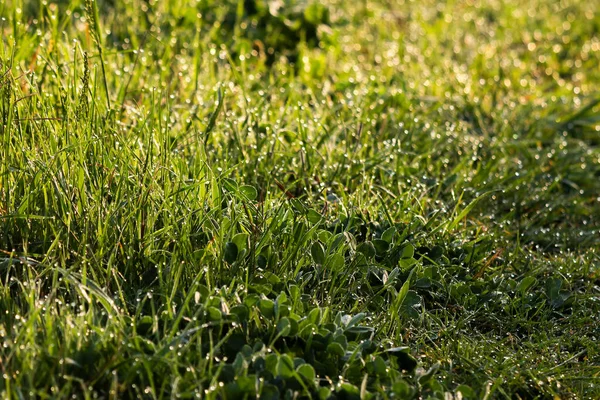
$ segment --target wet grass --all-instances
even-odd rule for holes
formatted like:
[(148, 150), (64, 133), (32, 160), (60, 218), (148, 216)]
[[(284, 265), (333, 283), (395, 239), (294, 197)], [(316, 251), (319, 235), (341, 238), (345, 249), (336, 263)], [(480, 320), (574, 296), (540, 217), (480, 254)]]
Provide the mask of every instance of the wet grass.
[(97, 1), (47, 3), (7, 0), (0, 5), (0, 394), (5, 398), (61, 397), (108, 398), (393, 398), (600, 398), (600, 219), (600, 20), (594, 2), (574, 1), (409, 2), (391, 1), (292, 3), (280, 10), (261, 2)]

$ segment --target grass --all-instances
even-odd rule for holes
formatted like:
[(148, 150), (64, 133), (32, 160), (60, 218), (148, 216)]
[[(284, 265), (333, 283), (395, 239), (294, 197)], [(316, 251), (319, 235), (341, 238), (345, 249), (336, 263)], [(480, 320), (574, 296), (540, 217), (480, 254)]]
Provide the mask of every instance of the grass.
[(53, 3), (6, 0), (0, 6), (0, 396), (4, 398), (380, 398), (600, 398), (600, 138), (600, 21), (594, 2), (576, 1), (405, 2), (397, 0), (291, 2), (279, 10), (260, 1), (58, 1)]

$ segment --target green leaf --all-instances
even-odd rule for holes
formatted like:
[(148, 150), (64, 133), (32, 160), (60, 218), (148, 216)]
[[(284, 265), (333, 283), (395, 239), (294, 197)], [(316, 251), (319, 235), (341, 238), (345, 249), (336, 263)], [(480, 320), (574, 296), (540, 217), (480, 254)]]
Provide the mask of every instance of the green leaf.
[(317, 329), (316, 325), (312, 323), (305, 320), (300, 323), (298, 329), (299, 331), (297, 335), (303, 339), (305, 340), (309, 340), (312, 336), (313, 332)]
[(269, 353), (265, 358), (265, 369), (272, 373), (274, 375), (278, 374), (277, 373), (277, 366), (279, 358), (278, 358), (277, 354), (273, 353)]
[(331, 396), (331, 389), (327, 387), (320, 387), (318, 390), (318, 395), (320, 400), (326, 400), (330, 398)]
[(247, 306), (242, 304), (238, 304), (230, 309), (230, 314), (238, 316), (237, 317), (239, 322), (244, 322), (248, 321), (249, 314), (249, 310)]
[(415, 389), (409, 383), (402, 379), (396, 381), (392, 386), (392, 390), (395, 395), (399, 398), (403, 399), (408, 398), (413, 398), (415, 393)]
[(327, 347), (327, 351), (329, 354), (341, 357), (345, 355), (345, 351), (343, 347), (340, 343), (335, 342), (331, 342)]
[(248, 359), (252, 357), (253, 353), (254, 352), (252, 346), (251, 348), (248, 344), (244, 344), (241, 349), (240, 352), (244, 357)]
[(238, 233), (232, 238), (231, 242), (235, 244), (236, 245), (239, 252), (248, 248), (248, 239), (249, 235), (246, 233)]
[(323, 247), (320, 242), (317, 241), (312, 244), (311, 249), (311, 254), (314, 262), (318, 264), (323, 265), (325, 262), (325, 255)]
[(345, 262), (345, 261), (344, 257), (340, 254), (334, 254), (327, 258), (327, 267), (336, 272), (340, 271), (344, 268)]
[(362, 243), (357, 246), (356, 251), (363, 254), (367, 259), (371, 259), (375, 256), (376, 252), (376, 250), (372, 242), (368, 241)]
[(251, 307), (259, 303), (260, 299), (260, 297), (256, 294), (250, 294), (246, 296), (244, 300), (244, 304), (248, 307)]
[(420, 310), (422, 299), (420, 295), (415, 291), (409, 290), (402, 304), (401, 309), (402, 314), (406, 315), (416, 320), (420, 315)]
[(222, 318), (222, 313), (218, 308), (214, 307), (208, 307), (206, 310), (206, 311), (208, 315), (208, 319), (211, 321), (220, 321)]
[(550, 300), (550, 304), (553, 308), (557, 309), (562, 307), (567, 299), (570, 297), (570, 293), (562, 292), (561, 291), (563, 284), (563, 280), (559, 278), (549, 278), (546, 282), (546, 294)]
[(377, 346), (372, 340), (368, 339), (362, 342), (359, 347), (363, 356), (365, 356), (373, 353), (377, 350)]
[(327, 243), (333, 236), (334, 235), (330, 232), (326, 230), (320, 230), (318, 233), (318, 237), (321, 242), (323, 243)]
[(402, 249), (401, 256), (402, 259), (408, 259), (413, 258), (415, 251), (415, 250), (414, 246), (410, 243), (406, 243), (403, 247)]
[(370, 338), (374, 332), (374, 328), (365, 326), (355, 326), (344, 330), (350, 340), (358, 341)]
[(274, 309), (275, 305), (274, 302), (268, 299), (261, 299), (258, 303), (258, 307), (262, 315), (267, 318), (272, 318), (274, 315)]
[(234, 193), (238, 190), (238, 186), (236, 182), (232, 179), (228, 178), (222, 178), (222, 185), (225, 190), (229, 192)]
[[(267, 366), (265, 358), (259, 355), (260, 356), (256, 356), (253, 360), (252, 365), (255, 370), (255, 371), (260, 372), (267, 370)], [(260, 350), (257, 351), (256, 346), (257, 348), (256, 344), (253, 350), (254, 350), (258, 353)]]
[(366, 314), (364, 313), (358, 313), (350, 319), (346, 327), (347, 329), (350, 328), (351, 328), (359, 324), (366, 316)]
[(477, 398), (476, 397), (475, 391), (469, 386), (464, 384), (460, 384), (455, 390), (455, 392), (460, 392), (464, 398), (471, 399)]
[(282, 354), (284, 355), (280, 355), (276, 366), (277, 374), (283, 378), (289, 378), (293, 377), (295, 371), (294, 368), (294, 364), (292, 358), (286, 354)]
[(250, 185), (244, 185), (239, 187), (239, 192), (244, 195), (247, 199), (253, 201), (254, 199), (255, 201), (258, 196), (258, 194), (257, 189)]
[(277, 324), (277, 329), (278, 333), (282, 336), (288, 336), (291, 331), (291, 324), (290, 320), (286, 317), (283, 317)]
[[(281, 279), (278, 275), (271, 272), (265, 272), (265, 276), (268, 280), (269, 283), (273, 284), (277, 284), (281, 282)], [(279, 299), (280, 297), (284, 300), (281, 301), (285, 301), (287, 298), (285, 294), (285, 293), (280, 293), (278, 296)]]
[(289, 286), (289, 291), (291, 298), (292, 301), (295, 302), (299, 301), (301, 294), (301, 290), (297, 285), (293, 285), (293, 284)]
[(262, 387), (260, 394), (260, 399), (263, 400), (278, 400), (281, 398), (280, 393), (278, 387), (272, 384), (264, 384)]
[(377, 356), (374, 360), (373, 362), (374, 370), (375, 374), (381, 377), (387, 376), (387, 367), (385, 363), (385, 362), (381, 356)]
[(241, 376), (237, 375), (235, 379), (237, 379), (235, 381), (238, 385), (239, 388), (241, 392), (250, 396), (255, 393), (255, 386), (256, 378), (254, 375), (246, 376)]
[(245, 366), (247, 369), (247, 363), (246, 363), (243, 355), (239, 352), (236, 355), (236, 356), (232, 365), (235, 371), (236, 375), (241, 374)]
[(404, 272), (405, 271), (417, 263), (417, 262), (418, 261), (413, 258), (402, 258), (398, 260), (398, 264), (401, 268)]
[(530, 288), (537, 282), (536, 278), (532, 276), (526, 276), (519, 284), (517, 287), (521, 294), (525, 294), (528, 290)]
[(225, 385), (225, 393), (227, 398), (238, 398), (242, 396), (242, 392), (239, 387), (238, 383), (234, 381), (235, 382), (230, 382)]
[(224, 247), (224, 259), (227, 263), (232, 264), (237, 260), (238, 252), (238, 248), (236, 244), (232, 242), (227, 242)]
[(313, 209), (309, 209), (307, 214), (307, 218), (311, 223), (315, 224), (319, 223), (322, 219), (323, 218), (322, 215)]
[(428, 257), (435, 261), (436, 260), (440, 259), (443, 256), (444, 252), (444, 248), (438, 245), (435, 246), (434, 245), (428, 253)]
[(394, 236), (396, 232), (396, 228), (395, 227), (391, 227), (384, 231), (380, 239), (388, 243), (392, 243)]
[(382, 256), (387, 252), (390, 246), (389, 242), (385, 241), (381, 239), (374, 239), (372, 243), (374, 246), (377, 255)]
[(321, 316), (321, 312), (320, 308), (314, 308), (309, 312), (307, 320), (316, 325), (320, 322)]
[(309, 383), (313, 386), (316, 378), (316, 374), (315, 370), (313, 366), (309, 364), (303, 364), (299, 366), (298, 366), (296, 370), (297, 374), (303, 378), (305, 382)]
[(334, 251), (346, 240), (346, 236), (344, 233), (340, 233), (336, 235), (334, 235), (330, 245), (330, 251)]
[(291, 318), (289, 319), (290, 323), (290, 330), (287, 336), (296, 336), (298, 332), (299, 326), (298, 322), (295, 319)]
[(349, 383), (342, 383), (340, 386), (340, 392), (347, 396), (343, 398), (355, 399), (354, 398), (360, 399), (360, 392), (358, 387)]
[(333, 341), (342, 345), (343, 349), (346, 350), (348, 346), (348, 341), (346, 336), (342, 334), (339, 334), (334, 337)]

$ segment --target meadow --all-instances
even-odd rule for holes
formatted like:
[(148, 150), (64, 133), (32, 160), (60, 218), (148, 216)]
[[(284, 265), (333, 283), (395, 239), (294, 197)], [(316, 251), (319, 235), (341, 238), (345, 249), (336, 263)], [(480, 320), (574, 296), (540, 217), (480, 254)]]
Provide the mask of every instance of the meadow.
[(359, 399), (600, 399), (600, 18), (598, 1), (566, 0), (415, 1), (391, 0), (224, 0), (2, 0), (0, 8), (0, 397), (8, 399), (46, 398)]

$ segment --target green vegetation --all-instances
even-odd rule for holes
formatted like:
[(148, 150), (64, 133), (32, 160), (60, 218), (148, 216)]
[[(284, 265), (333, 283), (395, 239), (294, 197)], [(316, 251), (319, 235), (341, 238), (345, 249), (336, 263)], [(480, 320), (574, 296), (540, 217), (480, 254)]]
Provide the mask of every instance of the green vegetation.
[(306, 398), (323, 399), (426, 398), (600, 398), (600, 18), (596, 2), (575, 0), (407, 1), (126, 0), (47, 1), (3, 0), (0, 9), (0, 398)]

